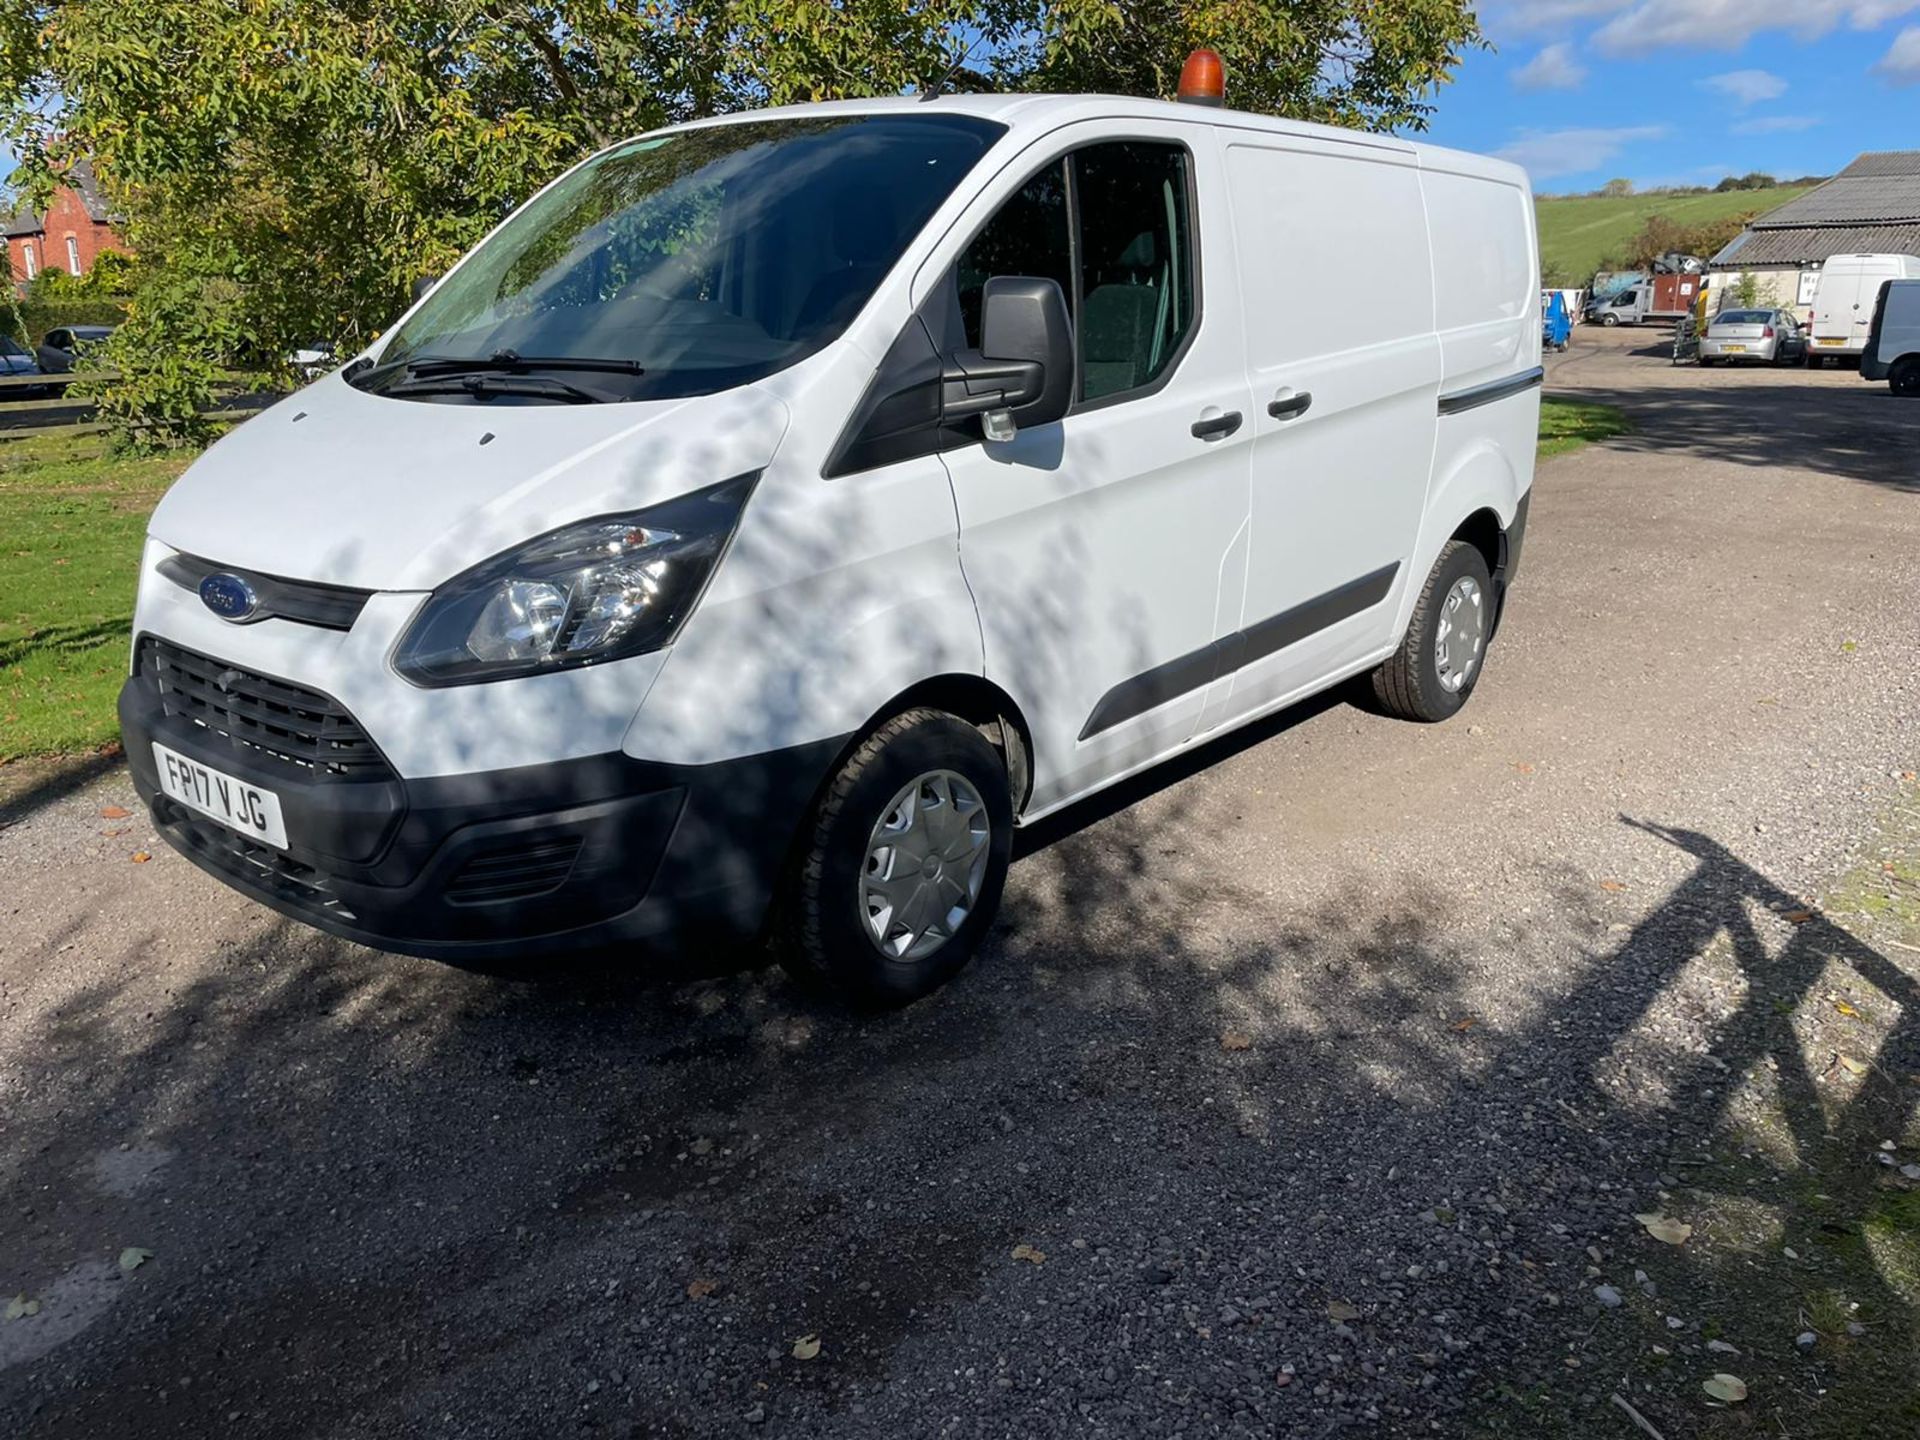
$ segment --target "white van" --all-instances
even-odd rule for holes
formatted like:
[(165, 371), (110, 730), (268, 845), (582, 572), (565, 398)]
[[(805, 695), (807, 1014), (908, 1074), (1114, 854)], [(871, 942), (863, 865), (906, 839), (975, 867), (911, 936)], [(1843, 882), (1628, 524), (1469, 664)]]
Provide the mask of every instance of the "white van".
[(1920, 257), (1901, 254), (1854, 254), (1833, 256), (1823, 265), (1816, 287), (1808, 356), (1810, 364), (1834, 357), (1860, 357), (1866, 347), (1876, 298), (1883, 284), (1890, 280), (1920, 279)]
[(1868, 381), (1887, 381), (1894, 396), (1920, 399), (1920, 279), (1884, 282), (1877, 296), (1866, 350), (1862, 355), (1861, 374)]
[(704, 121), (611, 146), (550, 185), (477, 247), (367, 353), (236, 429), (193, 464), (152, 515), (120, 715), (134, 781), (168, 841), (213, 875), (294, 918), (374, 946), (457, 961), (573, 946), (770, 937), (795, 970), (879, 1003), (921, 995), (962, 966), (992, 921), (1014, 830), (1210, 738), (1369, 671), (1382, 707), (1418, 721), (1447, 719), (1473, 691), (1520, 555), (1534, 465), (1542, 370), (1536, 246), (1527, 180), (1514, 166), (1406, 142), (1192, 105), (1096, 97), (969, 96), (820, 104)]

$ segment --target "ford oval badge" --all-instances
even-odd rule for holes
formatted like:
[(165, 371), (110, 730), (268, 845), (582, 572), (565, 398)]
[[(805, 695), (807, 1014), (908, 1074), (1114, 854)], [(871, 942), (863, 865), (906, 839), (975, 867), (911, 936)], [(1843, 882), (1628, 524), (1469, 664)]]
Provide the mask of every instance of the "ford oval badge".
[(244, 579), (230, 573), (216, 572), (203, 578), (198, 587), (199, 597), (209, 610), (224, 619), (235, 622), (243, 621), (253, 616), (258, 608), (258, 597), (253, 589)]

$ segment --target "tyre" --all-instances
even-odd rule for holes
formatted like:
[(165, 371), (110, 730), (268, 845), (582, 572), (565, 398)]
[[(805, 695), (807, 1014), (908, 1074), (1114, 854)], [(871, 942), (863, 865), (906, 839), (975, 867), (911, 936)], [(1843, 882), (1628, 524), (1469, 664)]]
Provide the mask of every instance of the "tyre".
[(1891, 368), (1889, 375), (1889, 386), (1893, 395), (1905, 398), (1920, 398), (1920, 357), (1904, 357)]
[(1428, 723), (1448, 720), (1464, 706), (1479, 678), (1493, 627), (1495, 599), (1486, 561), (1476, 547), (1456, 539), (1444, 546), (1419, 596), (1400, 648), (1371, 675), (1372, 691), (1382, 709), (1399, 718)]
[(1718, 357), (1703, 355), (1699, 357), (1698, 364), (1703, 368), (1708, 368), (1718, 363)]
[(1602, 316), (1601, 323), (1603, 327), (1610, 328), (1617, 327), (1620, 323), (1619, 316), (1610, 313)]
[(779, 942), (780, 962), (800, 981), (827, 987), (861, 1006), (899, 1006), (930, 993), (964, 968), (991, 923), (1001, 897), (1010, 857), (1013, 814), (1006, 761), (977, 728), (946, 712), (916, 708), (888, 721), (858, 746), (834, 776), (810, 818), (791, 874)]

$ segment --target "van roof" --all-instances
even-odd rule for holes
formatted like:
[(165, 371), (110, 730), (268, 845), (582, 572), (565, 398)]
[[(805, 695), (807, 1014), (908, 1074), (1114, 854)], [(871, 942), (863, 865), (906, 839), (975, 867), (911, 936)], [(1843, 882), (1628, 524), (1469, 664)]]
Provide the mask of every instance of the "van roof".
[(1405, 140), (1397, 136), (1353, 130), (1250, 112), (1133, 97), (1090, 94), (985, 94), (967, 93), (925, 98), (913, 95), (811, 103), (740, 112), (663, 128), (675, 130), (752, 120), (814, 118), (834, 115), (939, 113), (972, 115), (1004, 124), (1015, 139), (1044, 133), (1076, 121), (1142, 119), (1169, 120), (1333, 142), (1413, 158), (1422, 168), (1472, 175), (1528, 189), (1528, 178), (1522, 167), (1488, 157)]

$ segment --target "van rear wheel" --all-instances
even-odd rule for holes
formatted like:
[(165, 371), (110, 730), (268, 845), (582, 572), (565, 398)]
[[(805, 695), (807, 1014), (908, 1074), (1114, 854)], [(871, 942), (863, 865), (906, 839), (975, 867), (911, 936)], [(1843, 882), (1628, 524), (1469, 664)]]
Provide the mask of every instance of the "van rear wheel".
[(782, 965), (801, 982), (824, 985), (860, 1005), (897, 1006), (929, 994), (964, 968), (993, 920), (1009, 866), (1013, 819), (1007, 768), (1000, 754), (978, 729), (948, 712), (916, 708), (886, 722), (855, 750), (831, 781), (813, 816), (790, 880), (786, 920), (778, 944)]
[(1456, 539), (1444, 546), (1419, 596), (1399, 650), (1371, 674), (1373, 694), (1386, 713), (1405, 719), (1432, 724), (1449, 719), (1463, 707), (1480, 677), (1495, 618), (1495, 598), (1486, 562), (1477, 547)]
[(1920, 358), (1906, 357), (1897, 362), (1891, 369), (1889, 375), (1889, 387), (1895, 396), (1910, 398), (1920, 398)]

